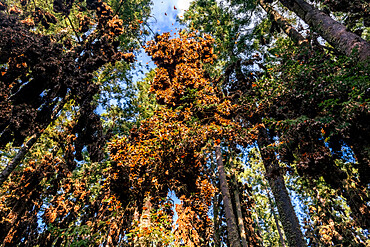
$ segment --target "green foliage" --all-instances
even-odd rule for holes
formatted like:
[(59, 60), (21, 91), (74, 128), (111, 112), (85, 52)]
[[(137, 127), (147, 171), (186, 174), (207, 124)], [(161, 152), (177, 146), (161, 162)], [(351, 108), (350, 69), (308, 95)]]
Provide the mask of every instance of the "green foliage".
[(222, 4), (216, 1), (209, 1), (199, 0), (192, 2), (189, 11), (185, 12), (184, 17), (180, 22), (187, 24), (190, 31), (195, 30), (199, 31), (201, 33), (211, 34), (215, 41), (215, 52), (219, 58), (208, 70), (210, 74), (214, 77), (222, 75), (224, 70), (228, 64), (234, 63), (238, 58), (242, 57), (249, 56), (250, 52), (250, 46), (249, 41), (251, 38), (251, 33), (246, 30), (251, 21), (252, 12), (256, 6), (250, 1), (246, 1), (242, 3), (236, 2)]
[[(134, 221), (133, 226), (129, 233), (125, 234), (131, 244), (132, 243), (139, 244), (147, 246), (175, 246), (173, 245), (175, 238), (172, 229), (173, 222), (172, 220), (172, 216), (167, 215), (162, 208), (157, 209), (152, 209), (149, 215), (143, 215), (141, 221), (145, 218), (149, 222), (146, 224), (142, 223), (139, 221)], [(162, 206), (167, 207), (173, 207), (173, 204), (167, 203)]]

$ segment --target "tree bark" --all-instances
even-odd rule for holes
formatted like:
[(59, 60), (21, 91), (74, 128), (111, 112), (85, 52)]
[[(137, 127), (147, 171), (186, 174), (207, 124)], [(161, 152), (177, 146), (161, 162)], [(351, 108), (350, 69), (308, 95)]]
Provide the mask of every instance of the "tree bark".
[(367, 203), (369, 200), (364, 201), (364, 198), (366, 198), (366, 193), (363, 192), (367, 190), (366, 189), (362, 190), (358, 188), (350, 188), (350, 186), (345, 184), (344, 180), (341, 186), (338, 190), (341, 195), (346, 199), (347, 203), (347, 204), (350, 208), (352, 212), (352, 216), (355, 222), (364, 229), (370, 230), (370, 208)]
[(213, 198), (213, 210), (214, 218), (213, 216), (214, 224), (214, 245), (215, 247), (219, 247), (221, 246), (220, 241), (220, 232), (219, 225), (220, 227), (219, 220), (219, 205), (220, 207), (219, 198), (222, 198), (218, 196), (220, 195), (215, 195)]
[(366, 187), (369, 185), (370, 181), (370, 143), (369, 136), (364, 133), (370, 133), (364, 128), (362, 129), (353, 130), (352, 132), (358, 132), (356, 133), (351, 134), (350, 138), (345, 141), (350, 145), (350, 146), (356, 157), (356, 158), (358, 165), (357, 165), (359, 176), (360, 182), (362, 186)]
[(236, 207), (237, 216), (238, 220), (238, 224), (240, 232), (240, 237), (242, 242), (242, 246), (244, 247), (248, 247), (246, 237), (246, 231), (244, 225), (242, 212), (241, 207), (239, 192), (237, 185), (237, 181), (235, 179), (234, 184), (234, 195)]
[(279, 223), (279, 222), (276, 215), (274, 206), (272, 202), (272, 199), (271, 199), (269, 191), (267, 191), (267, 195), (269, 202), (272, 214), (276, 225), (280, 240), (281, 243), (283, 247), (287, 246), (285, 244), (285, 243), (283, 235), (281, 231), (281, 229)]
[(359, 61), (363, 61), (367, 63), (370, 56), (370, 44), (363, 39), (359, 36), (351, 32), (347, 31), (345, 26), (338, 22), (333, 19), (329, 16), (303, 0), (279, 0), (282, 4), (290, 10), (294, 12), (303, 20), (314, 30), (323, 38), (327, 41), (336, 49), (344, 55), (351, 56), (354, 49), (357, 49), (358, 53), (358, 57)]
[(20, 148), (20, 149), (16, 155), (12, 160), (4, 169), (1, 173), (0, 176), (0, 187), (3, 184), (13, 171), (21, 162), (30, 149), (36, 142), (41, 135), (42, 133), (40, 130), (39, 132), (33, 135), (27, 142), (24, 146)]
[(270, 14), (279, 26), (294, 42), (300, 44), (309, 42), (307, 40), (307, 39), (302, 36), (296, 29), (292, 27), (288, 21), (276, 11), (273, 9), (274, 8), (267, 3), (266, 4), (266, 0), (259, 0), (258, 2), (261, 7), (269, 14)]
[[(139, 226), (141, 229), (147, 227), (145, 228), (150, 228), (151, 226), (151, 215), (152, 205), (150, 201), (150, 196), (147, 196), (144, 200), (144, 205), (140, 219)], [(148, 246), (152, 246), (151, 239), (145, 239), (145, 243), (144, 241), (137, 244), (137, 246), (144, 247)]]
[(221, 150), (219, 145), (218, 144), (215, 148), (216, 157), (219, 175), (220, 186), (223, 199), (224, 206), (227, 226), (228, 232), (228, 236), (229, 242), (231, 247), (241, 247), (239, 235), (234, 212), (233, 211), (232, 203), (230, 194), (227, 182), (226, 174), (225, 171), (223, 161)]
[(280, 171), (279, 164), (273, 151), (268, 149), (267, 146), (272, 143), (268, 135), (267, 131), (264, 127), (260, 127), (259, 131), (259, 135), (257, 141), (260, 151), (263, 162), (266, 172), (266, 177), (268, 181), (275, 199), (279, 214), (281, 222), (283, 226), (284, 232), (286, 236), (289, 247), (296, 247), (307, 246), (300, 228), (299, 222), (292, 204), (287, 190), (285, 184), (283, 176)]

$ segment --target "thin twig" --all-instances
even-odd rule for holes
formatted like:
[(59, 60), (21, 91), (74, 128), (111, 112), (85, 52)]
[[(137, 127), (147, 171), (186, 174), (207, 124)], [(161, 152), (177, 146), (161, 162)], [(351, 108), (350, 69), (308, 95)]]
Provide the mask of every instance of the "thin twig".
[(81, 43), (81, 41), (80, 37), (75, 29), (71, 20), (69, 16), (67, 16), (67, 18), (72, 28), (72, 29), (74, 32), (77, 38), (79, 43)]
[(123, 4), (125, 0), (122, 0), (120, 3), (120, 4), (116, 10), (114, 14), (114, 16), (117, 15)]

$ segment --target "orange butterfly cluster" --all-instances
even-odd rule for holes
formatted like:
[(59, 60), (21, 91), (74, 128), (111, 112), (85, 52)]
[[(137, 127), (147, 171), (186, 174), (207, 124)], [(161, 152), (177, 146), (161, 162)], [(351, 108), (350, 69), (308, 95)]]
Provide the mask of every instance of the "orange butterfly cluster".
[(152, 198), (151, 203), (158, 203), (162, 197), (166, 197), (169, 189), (174, 191), (178, 197), (182, 199), (183, 204), (177, 206), (179, 218), (175, 236), (178, 240), (196, 243), (196, 239), (208, 240), (212, 235), (211, 230), (212, 223), (207, 214), (215, 189), (211, 183), (207, 171), (207, 155), (213, 148), (213, 139), (218, 144), (223, 140), (231, 141), (242, 128), (231, 119), (236, 106), (224, 97), (204, 68), (204, 64), (213, 62), (217, 57), (213, 52), (213, 39), (209, 36), (199, 37), (194, 33), (186, 34), (180, 33), (179, 37), (171, 39), (169, 32), (156, 37), (154, 41), (149, 42), (146, 51), (153, 59), (157, 67), (155, 77), (151, 83), (151, 92), (155, 94), (158, 102), (164, 106), (150, 118), (142, 121), (140, 127), (132, 129), (130, 136), (115, 140), (110, 145), (111, 158), (117, 163), (117, 183), (122, 176), (128, 176), (131, 193), (138, 197), (143, 194), (149, 194)]

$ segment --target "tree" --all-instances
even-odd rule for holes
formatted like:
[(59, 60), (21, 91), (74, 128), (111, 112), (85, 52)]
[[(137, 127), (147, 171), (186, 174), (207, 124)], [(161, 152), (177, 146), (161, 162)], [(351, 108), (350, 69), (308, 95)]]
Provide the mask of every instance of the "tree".
[(300, 44), (301, 44), (308, 41), (306, 39), (294, 28), (291, 25), (287, 20), (276, 11), (275, 11), (273, 7), (268, 4), (266, 0), (260, 0), (258, 3), (267, 13), (271, 15), (271, 17), (284, 32), (294, 41)]
[[(219, 174), (220, 186), (223, 198), (224, 205), (226, 218), (227, 221), (228, 233), (229, 242), (230, 246), (241, 246), (240, 242), (241, 242), (238, 231), (236, 217), (235, 213), (233, 211), (231, 196), (227, 182), (227, 181), (221, 150), (219, 146), (216, 146), (215, 150), (218, 169)], [(245, 243), (246, 245), (246, 241), (244, 238), (243, 247)]]
[[(146, 191), (152, 196), (152, 204), (156, 204), (160, 197), (166, 197), (169, 190), (173, 190), (183, 202), (183, 206), (178, 206), (179, 222), (179, 227), (175, 235), (187, 243), (205, 243), (211, 236), (209, 231), (210, 221), (206, 213), (211, 201), (212, 191), (206, 171), (206, 159), (203, 153), (209, 139), (218, 135), (222, 128), (218, 121), (225, 121), (222, 116), (227, 116), (231, 106), (227, 100), (221, 102), (216, 93), (216, 89), (211, 86), (202, 69), (202, 63), (212, 62), (214, 56), (211, 47), (211, 40), (207, 38), (196, 38), (190, 35), (182, 34), (180, 38), (169, 40), (169, 34), (164, 34), (148, 45), (147, 50), (159, 67), (151, 85), (151, 91), (155, 92), (157, 101), (164, 105), (149, 118), (142, 121), (138, 129), (133, 129), (128, 140), (119, 140), (111, 144), (111, 152), (113, 160), (119, 162), (119, 174), (129, 174), (132, 192), (139, 208), (141, 195)], [(212, 118), (210, 112), (214, 112), (218, 118)], [(209, 104), (215, 107), (208, 108)], [(189, 223), (194, 221), (199, 223)]]
[(351, 57), (355, 49), (356, 50), (359, 61), (367, 62), (370, 56), (370, 44), (359, 36), (351, 32), (347, 31), (345, 26), (338, 22), (334, 20), (329, 16), (303, 0), (281, 0), (280, 2), (289, 9), (294, 12), (312, 28), (321, 36), (331, 44), (334, 48), (339, 50), (343, 54)]
[(257, 141), (261, 154), (264, 166), (266, 170), (266, 176), (270, 186), (276, 202), (279, 214), (283, 227), (289, 246), (306, 246), (306, 242), (304, 240), (302, 232), (300, 228), (299, 222), (292, 204), (290, 197), (286, 188), (284, 179), (281, 173), (281, 169), (275, 156), (272, 150), (268, 150), (268, 145), (272, 145), (271, 137), (267, 134), (267, 130), (263, 126), (260, 130), (259, 137)]

